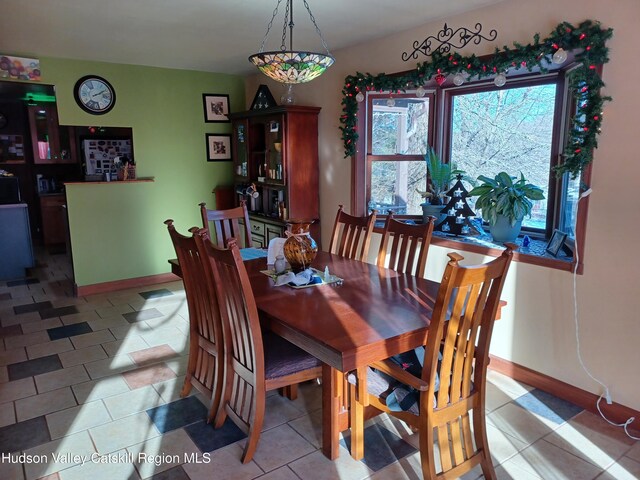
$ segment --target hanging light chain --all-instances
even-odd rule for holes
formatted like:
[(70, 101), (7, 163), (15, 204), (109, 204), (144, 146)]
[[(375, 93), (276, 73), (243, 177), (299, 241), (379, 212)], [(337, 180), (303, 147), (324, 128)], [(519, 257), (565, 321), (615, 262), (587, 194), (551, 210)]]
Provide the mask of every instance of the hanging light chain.
[[(261, 46), (258, 53), (262, 53), (264, 50), (265, 45), (271, 28), (274, 20), (278, 12), (279, 6), (282, 1), (283, 0), (278, 0), (278, 2), (273, 12), (272, 17), (269, 23), (268, 24), (267, 30), (261, 44)], [(285, 17), (285, 23), (286, 21), (286, 15)]]
[[(287, 50), (286, 48), (287, 26), (291, 29), (290, 37), (291, 43), (290, 49), (293, 50), (293, 41), (292, 37), (293, 33), (293, 18), (291, 18), (289, 23), (288, 21), (290, 13), (290, 0), (286, 2), (286, 5), (282, 35), (282, 39), (280, 48), (283, 52)], [(331, 55), (326, 42), (318, 26), (314, 16), (311, 11), (310, 7), (307, 0), (303, 0), (303, 3), (307, 11), (317, 33), (321, 40), (322, 45), (324, 49), (329, 56)], [(258, 53), (262, 53), (266, 44), (268, 36), (273, 24), (274, 20), (278, 13), (279, 7), (283, 0), (279, 0), (273, 12), (272, 17), (268, 24), (267, 30), (263, 39)]]
[(330, 55), (330, 53), (326, 42), (316, 22), (315, 18), (312, 13), (308, 4), (307, 0), (303, 0), (304, 5), (308, 12), (311, 20), (314, 26), (316, 31), (320, 38), (323, 46), (328, 55)]
[[(293, 29), (293, 17), (288, 25), (287, 21), (289, 17), (290, 13), (290, 8), (291, 0), (289, 0), (286, 4), (283, 26), (282, 35), (281, 47), (280, 48), (282, 52), (286, 51), (286, 31), (287, 27)], [(292, 50), (292, 38), (290, 38), (291, 46)], [(292, 31), (291, 32), (292, 37)]]

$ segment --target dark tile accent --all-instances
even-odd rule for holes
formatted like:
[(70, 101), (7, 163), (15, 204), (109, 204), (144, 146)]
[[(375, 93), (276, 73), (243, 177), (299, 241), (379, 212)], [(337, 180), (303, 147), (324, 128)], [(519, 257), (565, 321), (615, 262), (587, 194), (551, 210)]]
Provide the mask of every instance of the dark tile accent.
[(562, 424), (584, 410), (581, 407), (538, 389), (535, 389), (523, 395), (512, 401), (517, 405), (531, 412), (541, 416), (558, 424)]
[(59, 317), (72, 314), (79, 313), (78, 308), (74, 305), (70, 305), (72, 306), (68, 306), (43, 310), (39, 312), (42, 320), (50, 318)]
[[(383, 468), (400, 459), (417, 451), (418, 450), (395, 434), (380, 425), (374, 424), (364, 429), (364, 458), (362, 462), (374, 471), (378, 471)], [(350, 437), (345, 437), (339, 442), (350, 450)]]
[(190, 480), (190, 477), (186, 473), (182, 467), (179, 465), (163, 472), (154, 475), (148, 480)]
[(202, 452), (210, 452), (228, 445), (247, 437), (247, 435), (242, 431), (228, 418), (220, 429), (214, 429), (212, 424), (207, 424), (205, 420), (186, 426), (184, 429), (191, 439)]
[(8, 365), (8, 369), (9, 379), (12, 381), (44, 373), (55, 371), (63, 368), (58, 355), (50, 355), (47, 356)]
[(121, 314), (129, 323), (133, 323), (143, 321), (149, 319), (157, 318), (163, 316), (161, 312), (154, 308), (150, 308), (152, 309), (148, 309), (132, 312)]
[(206, 419), (207, 415), (207, 408), (194, 396), (183, 398), (167, 404), (147, 410), (146, 412), (154, 423), (158, 430), (163, 433)]
[(35, 418), (0, 428), (0, 453), (4, 453), (15, 452), (25, 450), (51, 441), (47, 424), (44, 416), (40, 416)]
[(25, 278), (27, 279), (16, 280), (7, 282), (7, 287), (19, 286), (40, 283), (40, 280), (36, 278)]
[(29, 313), (53, 308), (50, 301), (46, 301), (44, 302), (33, 303), (16, 306), (14, 306), (14, 314), (20, 314)]
[(13, 336), (20, 335), (23, 333), (20, 325), (12, 325), (10, 326), (4, 327), (0, 327), (0, 338), (4, 338)]
[(60, 339), (93, 332), (93, 331), (87, 322), (80, 322), (80, 323), (59, 327), (47, 329), (47, 331), (51, 340), (56, 340)]
[(11, 293), (7, 292), (0, 294), (0, 301), (4, 300), (8, 300), (12, 298)]
[(159, 298), (161, 297), (174, 295), (174, 293), (167, 289), (159, 289), (150, 291), (143, 292), (139, 292), (139, 296), (140, 295), (145, 299)]

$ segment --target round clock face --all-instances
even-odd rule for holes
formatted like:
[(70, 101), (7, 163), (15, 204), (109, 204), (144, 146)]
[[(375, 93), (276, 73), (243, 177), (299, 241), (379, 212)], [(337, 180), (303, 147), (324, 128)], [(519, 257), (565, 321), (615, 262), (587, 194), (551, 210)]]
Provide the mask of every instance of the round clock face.
[(98, 115), (107, 113), (113, 108), (116, 99), (114, 90), (108, 81), (100, 77), (93, 75), (83, 77), (77, 81), (74, 90), (74, 96), (78, 104), (81, 108), (89, 113)]

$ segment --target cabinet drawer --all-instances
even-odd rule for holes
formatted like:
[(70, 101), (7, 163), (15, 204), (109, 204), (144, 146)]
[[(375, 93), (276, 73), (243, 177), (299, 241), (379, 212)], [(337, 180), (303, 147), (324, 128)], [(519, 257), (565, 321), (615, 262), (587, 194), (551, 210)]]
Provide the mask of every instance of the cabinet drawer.
[(255, 220), (250, 220), (250, 230), (253, 236), (254, 235), (260, 235), (264, 237), (265, 233), (265, 224), (261, 222), (253, 221)]
[(64, 195), (52, 195), (50, 196), (44, 196), (40, 197), (40, 202), (42, 207), (59, 207), (64, 206), (66, 202)]
[(267, 244), (274, 238), (283, 237), (284, 235), (284, 229), (281, 227), (275, 225), (267, 224), (266, 225), (266, 240)]
[(257, 235), (253, 233), (251, 234), (252, 244), (253, 248), (267, 248), (267, 245), (265, 241), (265, 237), (261, 235)]

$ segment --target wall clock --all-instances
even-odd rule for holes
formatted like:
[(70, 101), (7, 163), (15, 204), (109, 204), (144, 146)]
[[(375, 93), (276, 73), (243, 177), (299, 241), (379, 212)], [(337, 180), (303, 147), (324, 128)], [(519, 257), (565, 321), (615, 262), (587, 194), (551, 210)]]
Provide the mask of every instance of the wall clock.
[(0, 129), (4, 128), (7, 125), (8, 121), (5, 115), (1, 112), (0, 113)]
[(74, 97), (79, 106), (87, 112), (95, 115), (99, 115), (107, 113), (114, 107), (116, 99), (115, 91), (109, 82), (103, 78), (95, 75), (89, 75), (81, 78), (76, 82), (74, 89)]

